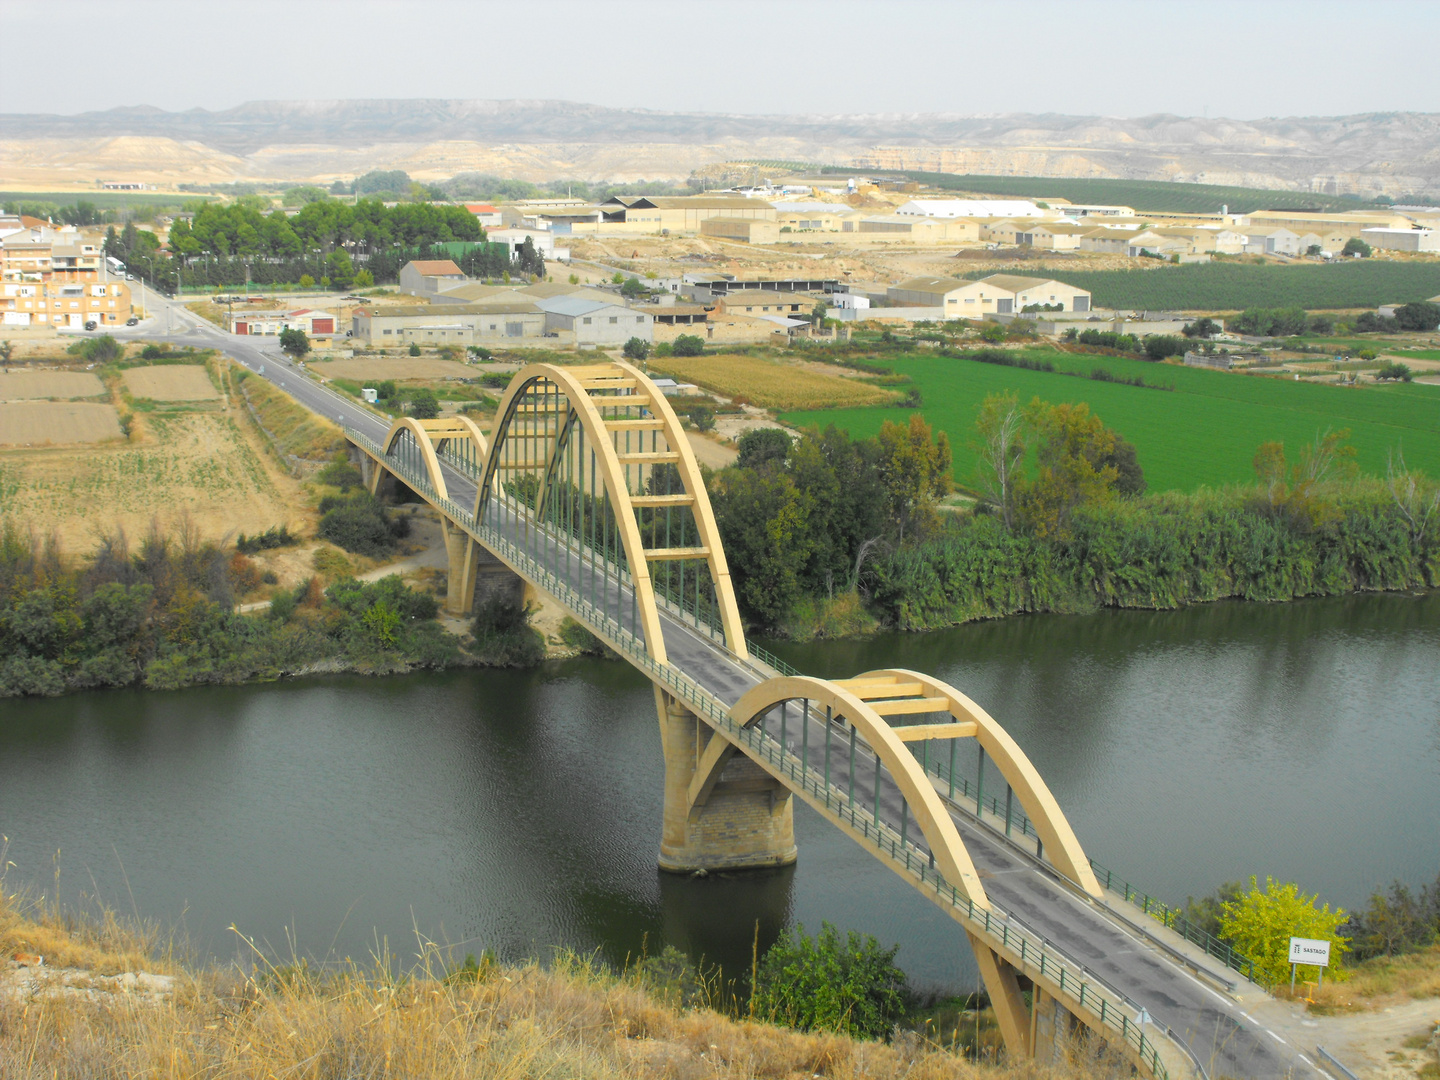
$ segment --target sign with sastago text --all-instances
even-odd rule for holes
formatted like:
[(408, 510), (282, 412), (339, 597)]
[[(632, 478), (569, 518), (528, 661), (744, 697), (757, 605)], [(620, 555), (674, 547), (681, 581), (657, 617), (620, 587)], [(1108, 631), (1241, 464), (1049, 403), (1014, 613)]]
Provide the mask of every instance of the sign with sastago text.
[(1297, 937), (1291, 937), (1289, 947), (1289, 963), (1324, 967), (1328, 966), (1330, 954), (1330, 942), (1325, 940), (1308, 939)]

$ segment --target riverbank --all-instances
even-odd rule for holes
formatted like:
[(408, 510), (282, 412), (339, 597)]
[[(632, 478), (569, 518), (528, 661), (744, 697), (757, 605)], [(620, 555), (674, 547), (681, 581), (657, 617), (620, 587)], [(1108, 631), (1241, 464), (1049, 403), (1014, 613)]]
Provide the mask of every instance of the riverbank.
[(327, 967), (273, 963), (243, 940), (244, 966), (191, 968), (156, 931), (106, 915), (100, 920), (77, 919), (0, 890), (0, 1072), (17, 1080), (63, 1075), (260, 1078), (290, 1075), (399, 1075), (412, 1078), (575, 1076), (610, 1078), (813, 1076), (850, 1080), (1084, 1077), (1090, 1070), (1066, 1063), (1057, 1066), (974, 1064), (911, 1033), (885, 1043), (793, 1030), (680, 1003), (684, 990), (657, 965), (638, 965), (623, 976), (590, 958), (564, 954), (552, 964), (447, 963), (439, 950), (427, 947), (414, 970), (397, 971), (391, 956)]

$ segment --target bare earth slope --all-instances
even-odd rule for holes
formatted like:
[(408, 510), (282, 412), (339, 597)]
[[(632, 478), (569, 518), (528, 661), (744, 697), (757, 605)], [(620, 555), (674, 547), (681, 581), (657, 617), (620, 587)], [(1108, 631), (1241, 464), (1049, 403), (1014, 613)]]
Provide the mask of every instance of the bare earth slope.
[(874, 167), (909, 167), (961, 172), (1179, 180), (1303, 190), (1396, 194), (1440, 189), (1440, 114), (1398, 113), (1232, 120), (1155, 115), (1137, 118), (1019, 114), (972, 116), (948, 113), (771, 116), (661, 112), (539, 100), (381, 100), (251, 102), (229, 110), (170, 112), (140, 106), (68, 116), (0, 114), (0, 183), (12, 186), (59, 182), (65, 175), (88, 187), (98, 174), (143, 174), (153, 182), (238, 179), (322, 180), (378, 168), (404, 168), (419, 179), (434, 179), (465, 171), (495, 172), (530, 179), (634, 180), (683, 177), (701, 165), (740, 158), (783, 159)]

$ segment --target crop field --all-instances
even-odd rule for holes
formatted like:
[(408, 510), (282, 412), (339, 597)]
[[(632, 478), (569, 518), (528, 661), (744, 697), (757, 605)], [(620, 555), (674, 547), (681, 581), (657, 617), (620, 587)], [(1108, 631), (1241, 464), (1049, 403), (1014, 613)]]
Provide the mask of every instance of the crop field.
[(477, 377), (484, 370), (458, 362), (423, 357), (405, 358), (358, 357), (358, 358), (309, 363), (309, 367), (326, 378), (337, 377), (353, 379), (392, 380), (427, 379), (460, 379)]
[(162, 401), (200, 401), (217, 399), (222, 397), (210, 379), (203, 365), (163, 365), (131, 368), (123, 372), (123, 383), (133, 397)]
[(89, 202), (101, 210), (129, 207), (158, 206), (180, 206), (191, 201), (205, 202), (214, 200), (215, 196), (201, 194), (94, 190), (96, 191), (34, 192), (0, 191), (0, 202), (16, 201), (25, 202), (46, 202), (61, 206), (72, 206), (81, 201)]
[(105, 394), (105, 387), (94, 374), (86, 372), (54, 371), (39, 370), (35, 371), (13, 371), (0, 374), (0, 401), (12, 401), (53, 398), (65, 400), (98, 397)]
[[(55, 529), (69, 554), (91, 551), (97, 538), (122, 526), (133, 542), (146, 534), (153, 518), (171, 526), (183, 511), (208, 539), (239, 531), (254, 533), (284, 522), (294, 528), (304, 521), (299, 484), (267, 467), (252, 438), (239, 428), (234, 414), (196, 412), (146, 420), (147, 441), (141, 444), (118, 440), (108, 445), (43, 449), (8, 449), (0, 454), (0, 515), (45, 534)], [(119, 434), (112, 407), (88, 405), (81, 408), (107, 411), (115, 436)], [(13, 406), (0, 406), (0, 428), (5, 425), (4, 412)]]
[[(1249, 307), (1299, 307), (1309, 309), (1372, 308), (1385, 303), (1418, 301), (1440, 294), (1440, 260), (1425, 263), (1376, 260), (1353, 260), (1329, 265), (1278, 266), (1223, 262), (1133, 270), (1081, 271), (1061, 270), (1053, 276), (1092, 293), (1095, 307), (1161, 310), (1239, 310)], [(969, 276), (982, 277), (994, 271), (974, 271)]]
[[(941, 357), (910, 357), (886, 362), (895, 372), (911, 376), (923, 395), (922, 415), (935, 429), (948, 433), (954, 454), (954, 476), (961, 485), (973, 484), (976, 456), (969, 444), (977, 411), (987, 394), (1013, 392), (1025, 403), (1035, 397), (1054, 403), (1087, 401), (1093, 413), (1134, 445), (1151, 491), (1185, 490), (1253, 481), (1252, 455), (1261, 442), (1281, 440), (1292, 455), (1323, 431), (1349, 428), (1359, 468), (1367, 474), (1384, 475), (1388, 450), (1401, 445), (1409, 466), (1440, 477), (1440, 389), (1416, 384), (1340, 387), (1104, 357), (1079, 356), (1034, 349), (1029, 355), (1055, 364), (1055, 374)], [(884, 420), (906, 421), (908, 409), (869, 409), (787, 412), (781, 418), (795, 426), (836, 424), (856, 437), (873, 436)], [(1065, 371), (1087, 374), (1095, 368), (1175, 388), (1168, 391), (1066, 376)]]
[(110, 404), (40, 401), (0, 402), (0, 446), (41, 446), (99, 442), (120, 437), (122, 433), (115, 408)]
[(754, 404), (767, 408), (793, 409), (843, 408), (885, 404), (897, 399), (895, 392), (853, 379), (747, 356), (729, 355), (707, 355), (700, 357), (654, 357), (649, 361), (652, 370), (730, 397), (744, 397)]
[(903, 175), (941, 189), (1017, 198), (1061, 198), (1073, 203), (1125, 205), (1141, 211), (1218, 212), (1223, 204), (1235, 213), (1285, 209), (1335, 212), (1375, 209), (1377, 204), (1322, 194), (1176, 182), (1093, 178), (1056, 178), (937, 173), (907, 170)]

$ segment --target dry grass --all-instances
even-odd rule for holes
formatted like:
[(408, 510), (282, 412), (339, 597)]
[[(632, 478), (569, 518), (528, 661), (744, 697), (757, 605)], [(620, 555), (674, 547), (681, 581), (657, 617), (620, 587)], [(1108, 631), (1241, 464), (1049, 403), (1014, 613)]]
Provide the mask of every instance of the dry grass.
[(427, 949), (419, 967), (398, 977), (385, 956), (368, 969), (351, 964), (324, 970), (300, 964), (277, 968), (256, 955), (250, 973), (228, 968), (187, 971), (155, 953), (156, 937), (110, 918), (87, 925), (0, 892), (0, 952), (8, 970), (14, 953), (50, 949), (47, 964), (74, 963), (94, 970), (175, 972), (174, 993), (150, 994), (86, 991), (0, 992), (0, 1076), (21, 1080), (66, 1076), (238, 1080), (280, 1077), (531, 1078), (731, 1078), (824, 1076), (833, 1080), (1035, 1080), (1100, 1074), (1066, 1065), (979, 1066), (910, 1038), (890, 1045), (795, 1031), (667, 1004), (638, 985), (581, 958), (563, 957), (547, 969), (535, 963), (513, 967), (485, 964), (468, 976), (447, 978), (437, 950)]
[(200, 401), (217, 399), (221, 396), (210, 379), (204, 366), (187, 364), (139, 367), (128, 369), (123, 374), (124, 385), (133, 397), (164, 401)]
[(72, 399), (98, 397), (105, 394), (105, 387), (95, 375), (87, 372), (55, 371), (38, 370), (34, 371), (12, 371), (0, 374), (0, 401), (14, 401), (28, 399)]
[[(1350, 969), (1350, 977), (1341, 983), (1328, 983), (1322, 987), (1297, 988), (1296, 996), (1307, 1000), (1317, 1013), (1354, 1012), (1387, 1006), (1403, 999), (1421, 1000), (1440, 997), (1440, 943), (1421, 951), (1401, 956), (1379, 956), (1363, 962)], [(1277, 990), (1277, 996), (1287, 996), (1287, 987)]]
[(283, 392), (261, 378), (255, 377), (237, 365), (232, 364), (229, 368), (230, 378), (249, 405), (276, 450), (292, 465), (298, 460), (317, 462), (328, 460), (345, 446), (345, 437), (338, 426), (304, 408)]
[(234, 411), (227, 413), (193, 412), (147, 422), (144, 441), (122, 441), (89, 447), (7, 449), (0, 457), (0, 515), (12, 517), (20, 526), (58, 534), (64, 550), (71, 554), (89, 553), (100, 536), (120, 527), (132, 537), (144, 536), (154, 518), (167, 523), (183, 510), (205, 536), (219, 538), (238, 531), (256, 532), (281, 523), (303, 528), (314, 518), (297, 483), (268, 463), (257, 436), (243, 430), (241, 415)]
[(416, 379), (460, 379), (476, 377), (477, 370), (460, 362), (424, 357), (405, 357), (368, 357), (312, 362), (309, 366), (326, 378), (411, 380)]
[(816, 371), (794, 364), (784, 364), (749, 356), (707, 355), (693, 358), (656, 357), (649, 362), (652, 370), (733, 398), (743, 398), (762, 407), (783, 410), (871, 406), (888, 404), (898, 399), (896, 392), (844, 377)]
[(122, 433), (117, 412), (111, 404), (33, 401), (0, 403), (0, 445), (19, 446), (41, 446), (99, 442), (122, 437)]

